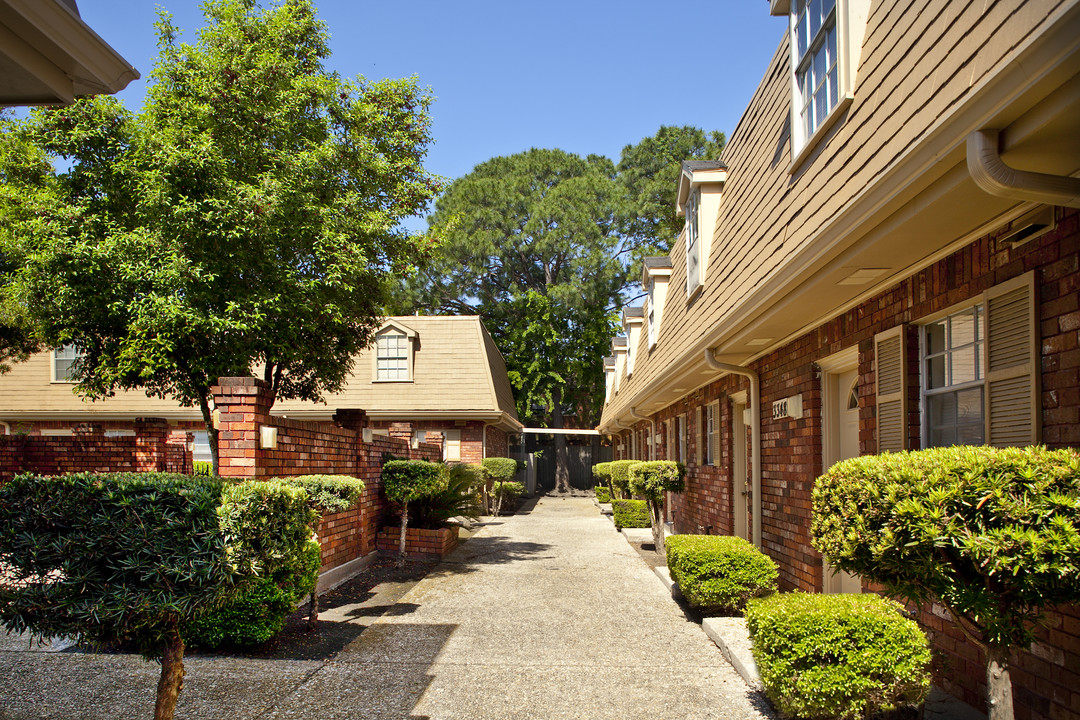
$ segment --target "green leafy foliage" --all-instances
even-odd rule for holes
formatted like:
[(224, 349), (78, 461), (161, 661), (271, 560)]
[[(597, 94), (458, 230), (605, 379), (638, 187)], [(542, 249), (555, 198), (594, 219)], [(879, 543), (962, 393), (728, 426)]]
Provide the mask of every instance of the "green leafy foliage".
[(1080, 602), (1080, 455), (1073, 449), (950, 447), (856, 458), (836, 464), (816, 482), (813, 492), (812, 542), (831, 565), (885, 586), (889, 594), (919, 603), (938, 601), (950, 609), (962, 628), (985, 647), (1027, 646), (1033, 639), (1032, 630), (1046, 605)]
[(900, 605), (873, 594), (817, 595), (794, 592), (751, 601), (745, 610), (753, 648), (753, 654), (767, 696), (784, 715), (801, 718), (833, 718), (853, 720), (900, 707), (919, 705), (929, 692), (931, 656), (927, 639), (915, 622), (903, 616)]
[[(435, 529), (447, 526), (450, 519), (459, 517), (476, 518), (482, 514), (482, 499), (480, 494), (486, 475), (483, 465), (453, 464), (449, 466), (449, 474), (446, 488), (429, 495), (410, 502), (408, 511), (410, 516), (409, 525), (422, 528)], [(394, 521), (400, 523), (400, 514)]]
[(698, 159), (717, 160), (724, 148), (726, 139), (723, 133), (715, 131), (709, 133), (692, 126), (661, 126), (655, 134), (623, 148), (617, 168), (618, 182), (625, 192), (626, 199), (619, 217), (620, 232), (629, 240), (636, 266), (643, 256), (667, 254), (684, 226), (684, 218), (676, 214), (676, 195), (682, 161)]
[(512, 502), (521, 496), (525, 494), (525, 487), (522, 483), (513, 481), (497, 481), (493, 484), (492, 491), (492, 496), (494, 500), (493, 515), (498, 516), (506, 502)]
[(58, 477), (18, 476), (0, 488), (0, 560), (13, 575), (0, 592), (0, 620), (10, 630), (48, 636), (78, 636), (92, 644), (132, 643), (149, 658), (160, 654), (170, 623), (186, 624), (208, 608), (221, 604), (258, 576), (268, 577), (301, 564), (312, 533), (314, 517), (302, 490), (275, 483), (249, 482), (227, 485), (221, 479), (161, 474), (102, 474), (82, 473)]
[(223, 605), (203, 612), (181, 629), (185, 642), (207, 649), (213, 649), (223, 645), (250, 646), (264, 643), (276, 636), (283, 628), (287, 617), (295, 610), (298, 602), (315, 589), (321, 564), (321, 548), (318, 542), (309, 540), (299, 563), (282, 567), (271, 576), (259, 578), (248, 588)]
[(355, 506), (362, 500), (365, 487), (363, 481), (354, 477), (343, 475), (316, 475), (309, 475), (274, 478), (273, 481), (292, 486), (303, 488), (307, 494), (309, 505), (320, 514), (327, 514), (345, 511)]
[(341, 388), (357, 353), (368, 346), (381, 319), (388, 291), (438, 244), (434, 237), (413, 237), (400, 220), (423, 213), (439, 190), (439, 181), (424, 170), (422, 160), (430, 140), (429, 95), (412, 80), (348, 80), (325, 70), (329, 36), (309, 0), (292, 0), (264, 7), (256, 0), (212, 0), (203, 6), (207, 21), (194, 44), (183, 44), (166, 16), (159, 23), (159, 55), (142, 112), (133, 115), (112, 98), (81, 99), (70, 107), (34, 110), (28, 120), (6, 123), (0, 175), (17, 183), (0, 195), (0, 232), (3, 258), (16, 258), (16, 269), (2, 269), (2, 307), (24, 309), (46, 345), (75, 344), (84, 354), (72, 367), (78, 393), (96, 399), (130, 387), (201, 409), (216, 459), (216, 432), (210, 421), (210, 388), (218, 377), (261, 374), (277, 397), (316, 400)]
[(604, 483), (610, 482), (611, 476), (611, 462), (594, 463), (592, 470), (594, 477), (598, 480)]
[(492, 480), (499, 481), (508, 481), (513, 480), (519, 470), (520, 463), (516, 460), (510, 458), (494, 457), (489, 457), (482, 460), (483, 466), (487, 474)]
[(772, 594), (777, 589), (778, 568), (775, 562), (743, 538), (730, 536), (692, 535), (672, 535), (665, 540), (667, 564), (672, 578), (678, 585), (689, 604), (704, 615), (728, 615), (740, 613), (749, 599)]
[(686, 471), (684, 466), (680, 463), (672, 461), (646, 461), (627, 466), (627, 487), (634, 495), (643, 497), (652, 502), (661, 502), (665, 492), (682, 492), (685, 486), (684, 480)]
[(630, 468), (640, 463), (640, 460), (617, 460), (609, 463), (610, 480), (613, 490), (625, 497), (629, 492), (629, 483), (630, 479), (629, 472)]
[(403, 504), (432, 495), (445, 489), (449, 480), (449, 468), (444, 464), (418, 460), (392, 460), (383, 465), (382, 472), (383, 485), (385, 494), (392, 502)]
[(618, 530), (625, 528), (651, 528), (650, 512), (647, 504), (644, 500), (631, 500), (613, 499), (612, 504), (614, 524)]
[(611, 502), (611, 496), (609, 488), (599, 485), (594, 488), (596, 500), (600, 503), (607, 503)]
[(193, 474), (197, 476), (202, 476), (209, 477), (213, 476), (213, 463), (208, 461), (193, 461)]

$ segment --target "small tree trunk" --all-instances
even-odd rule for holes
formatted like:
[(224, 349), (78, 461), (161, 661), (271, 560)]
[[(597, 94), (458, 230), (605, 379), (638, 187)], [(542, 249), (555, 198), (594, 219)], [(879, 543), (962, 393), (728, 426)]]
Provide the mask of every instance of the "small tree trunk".
[(402, 504), (401, 519), (401, 526), (399, 544), (399, 557), (396, 564), (400, 568), (404, 567), (406, 563), (406, 544), (408, 519), (407, 502)]
[(662, 555), (666, 554), (665, 548), (663, 528), (662, 505), (662, 501), (647, 498), (650, 515), (655, 551)]
[(157, 691), (154, 720), (172, 720), (180, 693), (183, 689), (184, 667), (183, 663), (184, 645), (178, 629), (178, 620), (174, 617), (168, 621), (166, 633), (166, 642), (161, 662), (162, 668)]
[(209, 404), (205, 396), (200, 398), (200, 408), (207, 434), (208, 442), (210, 447), (212, 466), (212, 476), (217, 477), (219, 474), (219, 463), (218, 430), (214, 427), (212, 411), (210, 409)]
[(1004, 648), (991, 646), (987, 652), (987, 694), (988, 720), (1013, 720), (1014, 714), (1008, 650)]
[[(555, 443), (556, 467), (555, 469), (556, 493), (570, 493), (568, 449), (566, 436), (561, 434), (555, 434)], [(561, 430), (564, 426), (564, 421), (562, 409), (562, 393), (561, 388), (557, 387), (552, 392), (552, 427)]]

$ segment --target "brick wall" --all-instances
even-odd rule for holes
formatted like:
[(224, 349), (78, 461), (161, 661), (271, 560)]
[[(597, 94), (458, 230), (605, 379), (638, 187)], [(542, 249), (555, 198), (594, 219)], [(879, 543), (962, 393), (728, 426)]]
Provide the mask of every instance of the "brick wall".
[[(1058, 209), (1058, 224), (1053, 232), (1014, 248), (997, 241), (1009, 228), (985, 236), (750, 365), (760, 374), (762, 418), (762, 548), (779, 564), (782, 590), (822, 591), (822, 558), (810, 545), (811, 489), (822, 469), (822, 374), (815, 362), (848, 348), (858, 347), (859, 401), (859, 443), (861, 454), (876, 453), (876, 412), (873, 338), (876, 333), (939, 313), (1009, 279), (1034, 270), (1037, 278), (1041, 343), (1042, 439), (1049, 447), (1080, 447), (1080, 212)], [(682, 414), (689, 424), (687, 492), (673, 498), (672, 511), (677, 532), (733, 533), (734, 503), (731, 464), (735, 439), (731, 433), (730, 394), (747, 389), (746, 381), (729, 375), (671, 404), (656, 415), (657, 431), (665, 436), (658, 448), (658, 458), (666, 457), (667, 445), (663, 421)], [(1048, 627), (1039, 631), (1041, 639), (1030, 652), (1017, 653), (1013, 672), (1017, 718), (1080, 717), (1080, 611), (1071, 606), (1047, 615)], [(928, 610), (920, 619), (931, 635), (937, 652), (940, 685), (973, 706), (983, 708), (985, 673), (982, 656), (948, 621)], [(695, 460), (699, 433), (694, 410), (721, 398), (720, 467), (697, 467)], [(920, 448), (918, 328), (910, 325), (907, 332), (909, 368), (909, 448)], [(773, 401), (801, 393), (803, 418), (773, 420), (769, 411)], [(637, 423), (635, 433), (649, 424)]]
[(105, 437), (102, 425), (91, 423), (75, 425), (72, 436), (0, 435), (0, 482), (23, 472), (30, 472), (45, 475), (56, 475), (80, 472), (145, 472), (150, 471), (191, 472), (191, 455), (187, 442), (188, 436), (171, 433), (165, 420), (149, 418), (136, 420), (133, 426), (135, 436)]
[(487, 457), (509, 457), (508, 435), (506, 431), (497, 428), (493, 426), (488, 426), (485, 431), (486, 435)]

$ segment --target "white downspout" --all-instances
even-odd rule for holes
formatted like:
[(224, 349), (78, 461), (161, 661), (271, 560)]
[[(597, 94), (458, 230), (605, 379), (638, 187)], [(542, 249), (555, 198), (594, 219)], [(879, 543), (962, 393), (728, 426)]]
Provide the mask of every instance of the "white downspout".
[(999, 151), (1000, 131), (995, 129), (981, 129), (969, 134), (966, 141), (967, 163), (970, 175), (979, 188), (992, 195), (1012, 199), (1038, 202), (1047, 204), (1080, 208), (1080, 179), (1067, 176), (1061, 176), (1014, 169), (1003, 163)]
[(650, 460), (655, 461), (656, 457), (655, 436), (656, 434), (655, 421), (653, 418), (639, 414), (636, 410), (636, 406), (631, 406), (629, 410), (630, 415), (637, 420), (647, 421), (650, 422), (650, 436), (648, 441)]
[(760, 383), (758, 374), (753, 370), (737, 365), (717, 361), (710, 348), (706, 348), (704, 353), (706, 362), (712, 369), (742, 376), (748, 378), (750, 382), (749, 402), (751, 411), (752, 491), (753, 506), (752, 513), (752, 536), (754, 545), (760, 549), (762, 544), (761, 531), (761, 442)]

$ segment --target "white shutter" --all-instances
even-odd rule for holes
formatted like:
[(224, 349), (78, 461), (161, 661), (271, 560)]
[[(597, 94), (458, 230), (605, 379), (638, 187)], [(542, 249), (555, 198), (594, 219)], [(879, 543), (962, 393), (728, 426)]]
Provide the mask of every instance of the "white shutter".
[(907, 381), (904, 325), (900, 325), (876, 335), (874, 340), (877, 420), (877, 452), (898, 452), (907, 449), (907, 420), (906, 399)]
[(1034, 271), (991, 288), (984, 293), (986, 313), (986, 436), (988, 445), (1000, 447), (1033, 445), (1039, 441), (1040, 408), (1039, 381), (1038, 322)]
[(694, 430), (695, 444), (695, 463), (698, 467), (704, 465), (705, 452), (705, 445), (708, 441), (703, 422), (703, 414), (702, 407), (698, 406), (695, 410)]
[(719, 402), (709, 405), (710, 418), (709, 437), (708, 441), (710, 445), (710, 458), (712, 466), (718, 465), (720, 453), (719, 449), (720, 423), (720, 413)]

